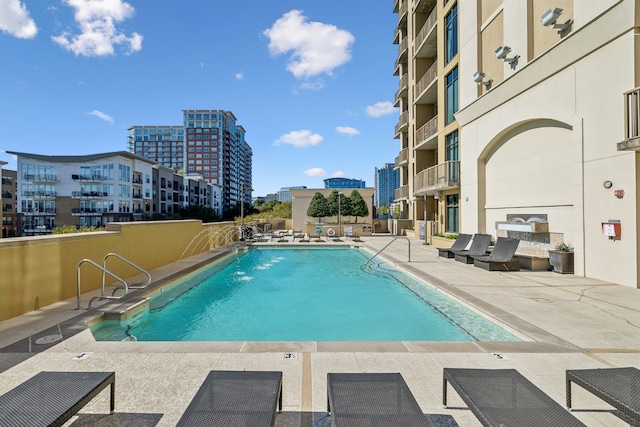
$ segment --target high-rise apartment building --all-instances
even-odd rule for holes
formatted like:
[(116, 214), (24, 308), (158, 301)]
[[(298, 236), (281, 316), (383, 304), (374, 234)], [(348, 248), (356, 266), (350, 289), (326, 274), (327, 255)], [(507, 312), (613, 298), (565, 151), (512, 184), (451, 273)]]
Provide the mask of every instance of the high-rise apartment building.
[(177, 172), (183, 171), (184, 163), (184, 128), (181, 126), (133, 126), (128, 129), (128, 150), (137, 155), (152, 160), (162, 166), (172, 169)]
[(381, 168), (375, 168), (374, 183), (374, 200), (373, 204), (377, 209), (381, 206), (389, 206), (394, 203), (395, 195), (395, 191), (400, 185), (400, 174), (399, 170), (395, 168), (395, 164), (391, 163), (387, 163)]
[(400, 173), (400, 185), (395, 192), (395, 201), (400, 208), (400, 216), (405, 219), (434, 221), (441, 232), (458, 232), (460, 225), (459, 219), (460, 167), (458, 150), (459, 128), (454, 116), (459, 106), (458, 81), (460, 63), (459, 46), (459, 2), (452, 0), (443, 1), (429, 0), (395, 0), (393, 11), (398, 14), (398, 21), (395, 31), (394, 43), (398, 44), (398, 55), (395, 65), (394, 75), (399, 76), (399, 87), (395, 97), (395, 106), (400, 108), (399, 121), (395, 128), (395, 138), (400, 140), (400, 150), (394, 164)]
[(218, 185), (222, 188), (222, 198), (221, 202), (223, 212), (240, 209), (242, 199), (246, 205), (251, 205), (252, 165), (252, 149), (245, 140), (245, 129), (236, 123), (236, 117), (230, 111), (216, 110), (183, 110), (183, 116), (186, 138), (185, 175), (199, 175), (209, 182)]
[[(552, 248), (559, 241), (571, 244), (574, 248), (575, 274), (638, 288), (640, 284), (640, 214), (637, 201), (640, 197), (640, 72), (640, 6), (637, 0), (603, 0), (598, 2), (571, 0), (483, 0), (476, 2), (421, 0), (394, 0), (394, 10), (398, 15), (395, 41), (399, 46), (395, 72), (400, 78), (395, 104), (402, 110), (395, 130), (401, 149), (395, 165), (401, 171), (401, 186), (395, 194), (405, 217), (416, 221), (425, 216), (439, 232), (489, 233), (495, 237), (505, 234), (520, 238), (522, 247)], [(543, 222), (548, 232), (532, 233), (532, 222)]]

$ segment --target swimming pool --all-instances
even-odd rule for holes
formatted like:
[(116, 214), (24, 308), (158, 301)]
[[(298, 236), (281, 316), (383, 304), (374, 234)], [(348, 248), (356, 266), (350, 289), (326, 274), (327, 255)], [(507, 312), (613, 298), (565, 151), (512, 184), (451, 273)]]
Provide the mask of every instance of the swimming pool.
[(260, 248), (256, 247), (231, 255), (189, 275), (152, 296), (147, 310), (125, 321), (103, 321), (91, 328), (97, 341), (115, 341), (134, 339), (141, 341), (519, 341), (516, 337), (489, 320), (458, 303), (432, 286), (378, 258), (362, 267), (373, 254), (361, 248)]

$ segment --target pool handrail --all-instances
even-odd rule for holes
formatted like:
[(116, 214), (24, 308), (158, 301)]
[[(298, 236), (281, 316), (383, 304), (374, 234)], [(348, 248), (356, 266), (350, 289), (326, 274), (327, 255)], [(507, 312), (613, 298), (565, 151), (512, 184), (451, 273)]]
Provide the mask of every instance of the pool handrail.
[(406, 262), (411, 262), (411, 250), (410, 252), (411, 245), (411, 241), (408, 237), (402, 236), (398, 236), (393, 239), (381, 249), (374, 255), (366, 261), (366, 263), (361, 267), (362, 269), (366, 268), (369, 263), (382, 252), (399, 238), (406, 239), (408, 243), (408, 261)]
[(91, 304), (94, 299), (119, 299), (125, 296), (128, 292), (128, 286), (126, 282), (121, 278), (111, 272), (107, 270), (102, 266), (90, 259), (83, 259), (78, 263), (77, 270), (77, 310), (81, 309), (81, 267), (83, 263), (87, 262), (101, 270), (107, 273), (117, 280), (123, 283), (125, 291), (123, 295), (118, 297), (105, 295), (105, 284), (103, 280), (102, 287), (102, 295), (94, 297), (90, 300), (87, 310), (91, 308)]
[[(144, 289), (151, 283), (152, 279), (150, 273), (120, 255), (116, 253), (107, 253), (103, 259), (102, 283), (102, 287), (104, 290), (105, 282), (105, 278), (107, 270), (106, 262), (108, 258), (114, 256), (118, 258), (146, 275), (148, 280), (142, 285), (128, 285), (128, 289)], [(119, 286), (114, 289), (112, 294), (114, 296), (118, 289), (123, 289), (123, 286)]]

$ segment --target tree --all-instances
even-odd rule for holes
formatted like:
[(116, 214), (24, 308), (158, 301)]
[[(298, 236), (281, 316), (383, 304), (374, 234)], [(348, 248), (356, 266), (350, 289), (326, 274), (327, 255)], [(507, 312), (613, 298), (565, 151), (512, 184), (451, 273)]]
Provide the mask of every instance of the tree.
[(322, 218), (331, 215), (329, 209), (328, 205), (327, 200), (320, 192), (316, 192), (313, 197), (309, 205), (307, 212), (307, 216), (312, 217), (317, 217), (320, 224)]
[(329, 195), (327, 199), (328, 215), (329, 216), (337, 216), (338, 214), (338, 200), (339, 196), (338, 191), (334, 189)]
[(351, 204), (351, 212), (350, 214), (356, 217), (355, 223), (357, 223), (357, 217), (365, 217), (369, 215), (368, 207), (361, 195), (357, 190), (353, 190), (349, 197)]

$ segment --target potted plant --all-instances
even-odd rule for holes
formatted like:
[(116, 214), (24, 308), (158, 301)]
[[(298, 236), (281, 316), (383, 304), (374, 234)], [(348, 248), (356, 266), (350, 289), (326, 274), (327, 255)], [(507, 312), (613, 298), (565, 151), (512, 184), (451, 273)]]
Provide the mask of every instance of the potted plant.
[(549, 260), (550, 264), (553, 268), (553, 271), (562, 274), (574, 274), (574, 249), (572, 245), (563, 242), (556, 245), (555, 250), (549, 250)]

